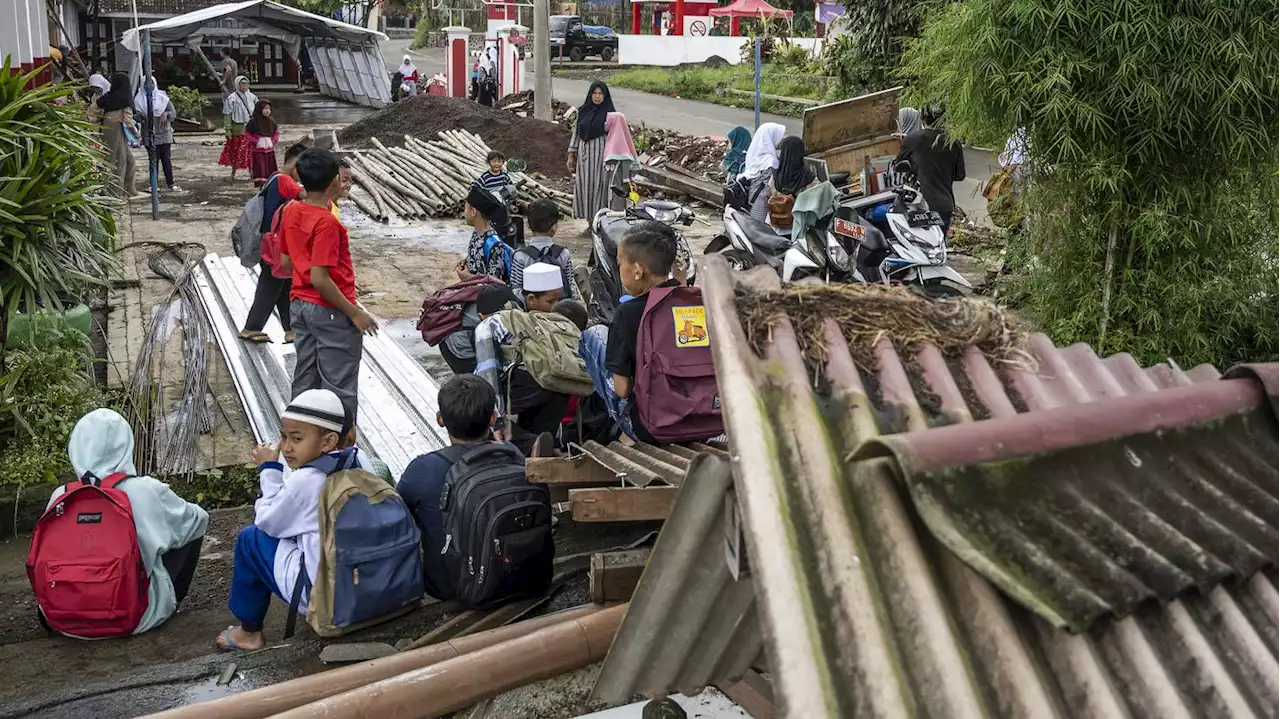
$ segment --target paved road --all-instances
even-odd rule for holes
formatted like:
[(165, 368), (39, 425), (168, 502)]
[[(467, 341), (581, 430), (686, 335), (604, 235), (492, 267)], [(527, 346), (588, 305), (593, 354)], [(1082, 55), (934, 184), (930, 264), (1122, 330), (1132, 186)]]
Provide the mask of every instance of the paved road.
[[(723, 136), (735, 125), (753, 127), (755, 111), (615, 87), (610, 89), (616, 106), (630, 121), (696, 135), (713, 134)], [(993, 153), (966, 147), (965, 155), (967, 179), (955, 184), (956, 203), (975, 221), (987, 223), (986, 200), (981, 195), (981, 189), (994, 170), (998, 169)], [(444, 71), (445, 62), (443, 49), (436, 48), (419, 51), (407, 51), (409, 40), (392, 40), (381, 44), (382, 53), (389, 69), (397, 67), (405, 53), (409, 52), (420, 72), (430, 74)], [(553, 81), (553, 97), (574, 106), (582, 104), (590, 81), (555, 77)], [(802, 134), (801, 119), (761, 113), (761, 122), (778, 122), (787, 127), (789, 134)]]

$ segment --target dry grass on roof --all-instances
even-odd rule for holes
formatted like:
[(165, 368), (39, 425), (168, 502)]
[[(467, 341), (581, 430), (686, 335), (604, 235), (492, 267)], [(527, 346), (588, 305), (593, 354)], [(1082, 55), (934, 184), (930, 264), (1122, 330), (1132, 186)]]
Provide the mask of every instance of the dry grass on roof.
[(836, 321), (842, 330), (854, 359), (862, 367), (875, 367), (874, 349), (881, 339), (889, 338), (898, 349), (912, 353), (926, 345), (936, 346), (945, 356), (956, 356), (972, 345), (978, 347), (992, 362), (1026, 364), (1031, 360), (1023, 348), (1026, 337), (1013, 314), (986, 299), (972, 297), (946, 300), (929, 299), (917, 290), (892, 285), (802, 285), (762, 292), (739, 288), (734, 299), (750, 345), (760, 355), (772, 340), (774, 327), (785, 317), (790, 320), (807, 361), (822, 364), (828, 359), (823, 326), (828, 318)]

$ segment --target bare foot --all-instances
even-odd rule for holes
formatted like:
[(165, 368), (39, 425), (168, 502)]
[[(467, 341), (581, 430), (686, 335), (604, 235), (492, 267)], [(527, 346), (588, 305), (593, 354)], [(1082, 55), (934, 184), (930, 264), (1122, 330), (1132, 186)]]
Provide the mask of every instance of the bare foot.
[(629, 447), (633, 447), (636, 445), (636, 441), (629, 436), (624, 433), (619, 435), (618, 441), (624, 446)]
[(229, 627), (220, 634), (216, 641), (219, 648), (225, 651), (255, 651), (265, 647), (265, 635), (261, 632), (249, 632), (238, 626)]

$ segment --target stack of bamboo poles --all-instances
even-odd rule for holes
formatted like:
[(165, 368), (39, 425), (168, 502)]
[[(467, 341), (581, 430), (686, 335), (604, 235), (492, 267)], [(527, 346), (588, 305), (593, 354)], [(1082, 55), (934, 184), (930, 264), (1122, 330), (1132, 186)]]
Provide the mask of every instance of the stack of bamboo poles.
[[(486, 157), (491, 150), (480, 137), (461, 129), (437, 132), (440, 140), (424, 141), (406, 134), (403, 147), (388, 148), (376, 138), (371, 139), (376, 149), (348, 153), (354, 181), (360, 188), (352, 188), (350, 195), (353, 202), (370, 217), (385, 222), (394, 214), (407, 220), (458, 215), (473, 182), (488, 170)], [(516, 188), (515, 202), (523, 206), (537, 199), (551, 199), (566, 213), (571, 213), (572, 195), (542, 185), (523, 172), (511, 172), (509, 177)]]

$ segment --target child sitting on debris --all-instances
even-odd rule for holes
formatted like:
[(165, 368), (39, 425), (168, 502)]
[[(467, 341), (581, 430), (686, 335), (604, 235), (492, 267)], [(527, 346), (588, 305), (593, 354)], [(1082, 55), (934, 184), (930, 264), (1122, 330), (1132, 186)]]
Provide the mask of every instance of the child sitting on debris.
[(475, 344), (477, 362), (475, 373), (489, 382), (496, 392), (499, 414), (496, 426), (496, 437), (510, 440), (526, 454), (531, 454), (536, 436), (542, 450), (549, 452), (572, 394), (590, 394), (591, 384), (577, 351), (582, 332), (567, 318), (553, 311), (563, 292), (563, 270), (557, 265), (537, 263), (524, 268), (523, 287), (526, 297), (525, 310), (504, 310), (482, 321), (476, 329)]
[(492, 225), (493, 219), (506, 216), (505, 208), (501, 201), (485, 189), (473, 184), (463, 205), (463, 218), (473, 228), (466, 259), (456, 267), (459, 280), (465, 280), (473, 275), (488, 274), (504, 282), (508, 281), (512, 259), (512, 249)]
[[(618, 304), (611, 325), (596, 325), (583, 332), (580, 352), (597, 391), (623, 434), (623, 442), (636, 441), (651, 443), (704, 440), (718, 436), (723, 430), (719, 423), (719, 397), (716, 390), (706, 325), (706, 312), (699, 291), (670, 276), (679, 251), (675, 231), (660, 222), (646, 221), (630, 227), (618, 249), (619, 274), (625, 291), (631, 298)], [(657, 407), (656, 417), (663, 423), (660, 428), (646, 427), (641, 420), (639, 393), (647, 408)], [(678, 389), (662, 382), (643, 383), (654, 374), (673, 374), (681, 378)], [(659, 311), (647, 312), (656, 301), (665, 303)], [(657, 363), (652, 355), (662, 355)]]
[(544, 263), (560, 267), (562, 275), (562, 296), (576, 300), (581, 299), (581, 293), (574, 278), (574, 267), (570, 251), (561, 245), (555, 244), (553, 238), (557, 231), (560, 214), (558, 206), (551, 200), (543, 199), (530, 203), (526, 215), (533, 236), (512, 255), (509, 285), (523, 303), (523, 276), (525, 267), (537, 263)]
[[(145, 608), (124, 606), (109, 590), (103, 605), (103, 593), (83, 593), (79, 582), (41, 582), (35, 588), (37, 604), (44, 613), (46, 603), (60, 607), (58, 616), (46, 616), (51, 628), (71, 635), (99, 637), (141, 634), (167, 621), (188, 592), (196, 568), (208, 520), (207, 511), (181, 498), (166, 484), (148, 476), (137, 476), (134, 460), (134, 432), (126, 420), (115, 411), (103, 408), (88, 413), (77, 422), (69, 437), (68, 454), (78, 480), (105, 488), (115, 487), (127, 497), (136, 537), (136, 548), (98, 536), (88, 543), (92, 530), (113, 525), (100, 507), (86, 511), (81, 492), (94, 492), (73, 481), (53, 491), (48, 508), (65, 501), (68, 513), (77, 513), (76, 519), (58, 523), (63, 508), (42, 517), (32, 538), (32, 581), (43, 575), (46, 561), (55, 569), (91, 572), (94, 558), (109, 562), (112, 549), (139, 553), (145, 577), (138, 577), (138, 583), (147, 582)], [(139, 617), (136, 625), (112, 627), (123, 613), (133, 612)], [(79, 560), (80, 567), (55, 566), (69, 552)], [(115, 579), (95, 585), (100, 589), (108, 589), (130, 569), (126, 567)], [(66, 610), (73, 606), (85, 613), (82, 617)]]
[[(319, 541), (318, 499), (328, 474), (307, 465), (321, 456), (339, 450), (351, 429), (343, 404), (335, 393), (326, 389), (312, 389), (297, 395), (282, 414), (282, 429), (279, 446), (261, 445), (255, 448), (251, 457), (258, 466), (262, 495), (255, 503), (254, 523), (242, 529), (235, 542), (229, 608), (241, 625), (228, 627), (216, 640), (223, 650), (256, 650), (264, 647), (263, 624), (272, 595), (291, 603), (302, 569), (314, 583), (321, 553)], [(298, 596), (299, 613), (306, 613), (310, 592), (303, 586)], [(293, 471), (286, 479), (280, 457)]]
[(282, 249), (294, 269), (291, 291), (291, 324), (295, 334), (296, 360), (292, 388), (295, 396), (307, 390), (324, 388), (330, 390), (342, 399), (347, 414), (354, 425), (357, 415), (358, 380), (364, 334), (375, 334), (378, 329), (377, 320), (356, 305), (356, 286), (347, 230), (331, 213), (330, 204), (344, 193), (339, 159), (327, 150), (310, 148), (299, 157), (296, 170), (306, 193), (305, 200), (287, 205), (282, 212), (280, 227)]
[(446, 336), (439, 346), (440, 353), (454, 374), (471, 374), (476, 367), (475, 330), (482, 320), (510, 306), (516, 306), (517, 300), (508, 286), (504, 284), (489, 284), (480, 289), (474, 301), (463, 305), (461, 313), (461, 323), (457, 330)]
[[(422, 529), (424, 584), (428, 594), (443, 600), (458, 599), (468, 606), (517, 596), (541, 594), (550, 582), (554, 549), (551, 534), (550, 502), (545, 486), (527, 484), (524, 458), (511, 444), (492, 440), (491, 429), (497, 419), (495, 390), (486, 381), (475, 375), (456, 375), (439, 389), (437, 423), (447, 429), (451, 446), (415, 458), (406, 469), (396, 488)], [(455, 564), (461, 556), (475, 557), (494, 566), (477, 568), (470, 575), (493, 573), (497, 580), (460, 586)], [(479, 547), (500, 547), (505, 556), (495, 557), (492, 551), (471, 552), (466, 545), (485, 533), (472, 531), (475, 522), (484, 522), (496, 536), (481, 536)], [(502, 517), (502, 522), (486, 522), (488, 517)], [(483, 506), (486, 513), (482, 515), (474, 510)]]

